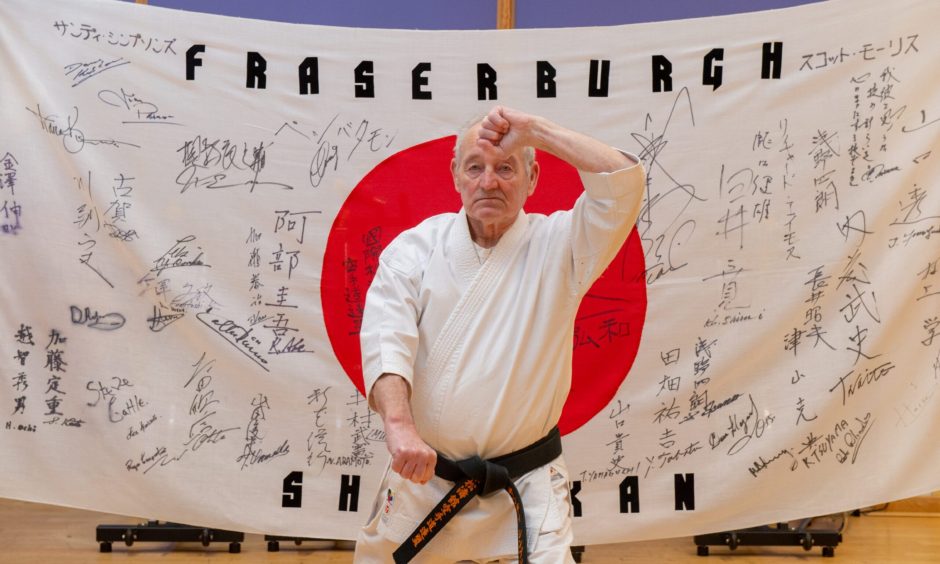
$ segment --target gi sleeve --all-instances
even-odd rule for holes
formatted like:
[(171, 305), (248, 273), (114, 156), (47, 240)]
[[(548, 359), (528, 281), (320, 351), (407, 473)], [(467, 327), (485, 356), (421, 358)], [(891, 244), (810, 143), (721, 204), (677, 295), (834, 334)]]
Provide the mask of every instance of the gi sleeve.
[(374, 407), (371, 396), (372, 388), (381, 375), (385, 373), (398, 374), (412, 386), (415, 356), (418, 344), (418, 320), (419, 316), (418, 297), (420, 273), (414, 264), (407, 245), (396, 239), (385, 250), (380, 257), (377, 272), (367, 293), (360, 335), (363, 375), (366, 394), (370, 405)]
[(644, 169), (638, 158), (630, 153), (622, 152), (636, 163), (629, 167), (608, 173), (590, 173), (579, 171), (585, 191), (576, 201), (571, 218), (570, 244), (572, 249), (575, 287), (579, 294), (585, 293), (615, 257), (635, 224), (641, 209), (646, 177)]

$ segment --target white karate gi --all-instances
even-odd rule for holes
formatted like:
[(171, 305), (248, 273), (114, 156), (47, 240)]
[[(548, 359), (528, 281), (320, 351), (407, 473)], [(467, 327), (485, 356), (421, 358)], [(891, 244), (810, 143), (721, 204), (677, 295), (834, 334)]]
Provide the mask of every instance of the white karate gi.
[[(383, 373), (398, 374), (410, 383), (412, 409), (419, 436), (444, 456), (455, 461), (477, 455), (485, 459), (516, 451), (544, 437), (557, 424), (570, 387), (574, 318), (583, 296), (617, 253), (635, 223), (641, 205), (645, 176), (640, 163), (612, 173), (580, 173), (585, 190), (572, 209), (545, 215), (521, 213), (481, 265), (470, 234), (465, 212), (437, 215), (398, 236), (382, 253), (378, 271), (368, 292), (361, 333), (364, 381), (368, 392)], [(416, 561), (486, 560), (516, 555), (516, 518), (509, 495), (500, 492), (471, 500), (419, 554)], [(400, 544), (454, 485), (436, 476), (425, 486), (409, 482), (388, 468), (375, 502), (373, 513), (357, 544), (356, 562), (390, 562), (388, 547)], [(515, 480), (524, 504), (530, 553), (539, 554), (540, 537), (553, 534), (562, 542), (571, 543), (567, 470), (560, 458)]]

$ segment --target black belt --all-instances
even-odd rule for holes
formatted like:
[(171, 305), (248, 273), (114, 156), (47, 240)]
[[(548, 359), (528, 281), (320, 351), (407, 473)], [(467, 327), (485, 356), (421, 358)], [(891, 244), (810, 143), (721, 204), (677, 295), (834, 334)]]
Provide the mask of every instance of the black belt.
[(549, 463), (563, 453), (558, 427), (552, 429), (546, 437), (518, 451), (488, 460), (484, 460), (477, 456), (458, 461), (453, 461), (438, 455), (435, 470), (436, 475), (456, 484), (429, 513), (405, 542), (396, 549), (393, 555), (396, 564), (404, 564), (411, 561), (456, 514), (476, 495), (487, 496), (500, 490), (506, 491), (512, 499), (517, 519), (518, 556), (520, 564), (528, 564), (528, 554), (525, 518), (521, 496), (512, 480)]

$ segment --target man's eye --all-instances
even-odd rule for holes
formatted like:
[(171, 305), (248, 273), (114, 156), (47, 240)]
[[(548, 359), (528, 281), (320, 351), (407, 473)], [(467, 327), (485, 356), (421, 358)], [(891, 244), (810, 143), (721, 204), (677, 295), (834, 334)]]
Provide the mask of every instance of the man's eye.
[(498, 170), (500, 174), (506, 175), (514, 173), (513, 172), (513, 167), (507, 164), (505, 164), (500, 166)]

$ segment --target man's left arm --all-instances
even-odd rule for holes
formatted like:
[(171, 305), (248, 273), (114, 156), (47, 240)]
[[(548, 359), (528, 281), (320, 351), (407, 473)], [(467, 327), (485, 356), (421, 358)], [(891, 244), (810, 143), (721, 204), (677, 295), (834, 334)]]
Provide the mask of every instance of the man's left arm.
[(567, 162), (579, 170), (593, 173), (612, 172), (639, 164), (636, 160), (594, 138), (561, 126), (543, 117), (529, 114), (500, 106), (492, 109), (482, 121), (479, 143), (489, 143), (509, 154), (521, 147), (530, 146), (550, 153)]
[(511, 152), (522, 146), (531, 146), (553, 154), (579, 169), (585, 192), (577, 201), (570, 216), (569, 241), (573, 263), (573, 284), (577, 292), (586, 292), (595, 279), (600, 276), (626, 240), (639, 215), (645, 186), (645, 172), (638, 160), (596, 139), (561, 126), (541, 117), (497, 106), (483, 119), (479, 143), (490, 143), (504, 151)]

